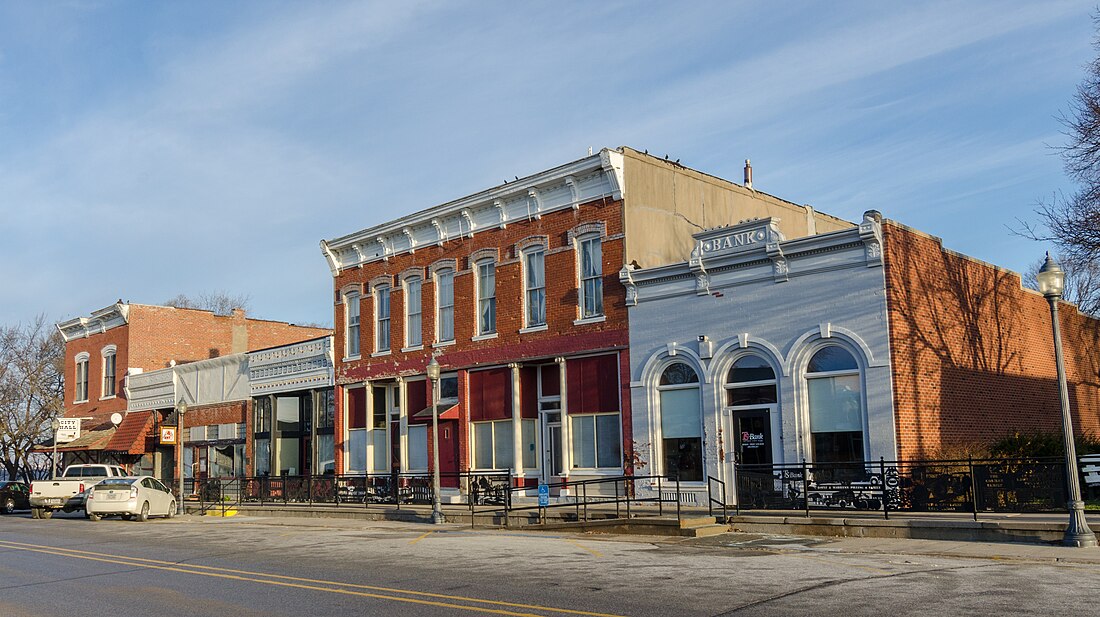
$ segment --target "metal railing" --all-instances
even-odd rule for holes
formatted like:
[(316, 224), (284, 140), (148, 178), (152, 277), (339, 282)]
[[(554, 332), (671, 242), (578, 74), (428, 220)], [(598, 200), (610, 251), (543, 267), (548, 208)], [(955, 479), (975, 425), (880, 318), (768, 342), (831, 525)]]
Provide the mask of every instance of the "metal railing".
[[(880, 461), (849, 463), (814, 463), (803, 461), (797, 464), (771, 465), (736, 465), (734, 485), (736, 510), (802, 510), (807, 516), (814, 510), (881, 512), (886, 519), (893, 512), (968, 512), (976, 520), (980, 513), (1066, 512), (1065, 466), (1063, 459), (1017, 459), (914, 461)], [(726, 503), (726, 498), (714, 495), (721, 485), (707, 482), (710, 501)]]
[(508, 505), (498, 512), (503, 515), (506, 526), (509, 516), (517, 513), (537, 512), (539, 523), (544, 523), (550, 510), (573, 510), (563, 517), (578, 522), (588, 522), (597, 514), (606, 519), (614, 507), (614, 518), (635, 518), (655, 514), (650, 510), (638, 510), (644, 504), (657, 504), (655, 516), (664, 516), (667, 504), (674, 504), (677, 520), (682, 520), (682, 493), (679, 478), (670, 479), (663, 476), (623, 476), (572, 481), (568, 480), (545, 485), (547, 492), (553, 499), (544, 503), (528, 504), (516, 497), (532, 498), (531, 490), (537, 491), (537, 486), (510, 487)]

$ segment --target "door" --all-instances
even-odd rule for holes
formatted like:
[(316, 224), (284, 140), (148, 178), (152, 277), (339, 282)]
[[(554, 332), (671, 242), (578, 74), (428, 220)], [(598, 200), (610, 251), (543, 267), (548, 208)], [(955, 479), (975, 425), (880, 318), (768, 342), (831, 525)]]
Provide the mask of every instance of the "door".
[(543, 447), (541, 471), (541, 481), (547, 484), (551, 483), (555, 477), (559, 477), (563, 474), (562, 451), (562, 435), (561, 412), (549, 412), (541, 414), (542, 434), (541, 443)]
[[(451, 420), (440, 420), (439, 425), (439, 440), (440, 472), (441, 486), (452, 488), (457, 488), (459, 484), (458, 472), (457, 421)], [(429, 427), (429, 437), (431, 432)]]
[(735, 446), (735, 463), (739, 465), (772, 465), (772, 442), (769, 410), (765, 409), (752, 409), (733, 411)]

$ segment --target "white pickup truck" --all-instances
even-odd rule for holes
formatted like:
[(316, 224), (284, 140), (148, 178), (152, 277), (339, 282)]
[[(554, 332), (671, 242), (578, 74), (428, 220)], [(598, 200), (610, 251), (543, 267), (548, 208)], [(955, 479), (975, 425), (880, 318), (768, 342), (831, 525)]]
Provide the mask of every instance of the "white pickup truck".
[(127, 471), (120, 466), (100, 464), (81, 464), (68, 466), (62, 475), (53, 480), (48, 479), (33, 481), (31, 487), (30, 502), (33, 518), (49, 519), (56, 510), (71, 512), (84, 509), (84, 492), (103, 479), (128, 475)]

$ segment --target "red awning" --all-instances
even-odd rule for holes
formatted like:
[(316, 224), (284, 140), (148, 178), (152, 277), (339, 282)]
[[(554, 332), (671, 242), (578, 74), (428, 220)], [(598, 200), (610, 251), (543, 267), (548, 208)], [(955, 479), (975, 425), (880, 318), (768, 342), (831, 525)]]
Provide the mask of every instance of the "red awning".
[[(444, 420), (459, 420), (458, 403), (444, 403), (437, 406), (439, 410), (439, 419)], [(412, 419), (424, 419), (431, 420), (432, 416), (432, 406), (428, 407), (412, 415)]]
[(108, 451), (121, 452), (129, 454), (144, 454), (146, 450), (146, 439), (154, 424), (153, 411), (128, 412), (110, 440), (103, 449)]

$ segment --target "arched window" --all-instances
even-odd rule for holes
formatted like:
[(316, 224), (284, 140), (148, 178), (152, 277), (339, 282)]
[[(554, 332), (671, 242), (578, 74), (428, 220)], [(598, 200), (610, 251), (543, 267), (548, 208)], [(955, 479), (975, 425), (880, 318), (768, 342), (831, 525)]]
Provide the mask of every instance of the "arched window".
[(864, 439), (861, 382), (859, 364), (851, 353), (842, 347), (831, 345), (822, 348), (815, 352), (808, 363), (805, 374), (814, 462), (859, 462), (864, 460)]
[(703, 457), (699, 377), (691, 367), (681, 361), (668, 366), (661, 375), (658, 387), (660, 402), (660, 419), (662, 435), (663, 471), (670, 478), (678, 477), (680, 481), (703, 481)]
[(772, 367), (765, 359), (755, 355), (746, 355), (735, 361), (727, 376), (727, 382), (725, 386), (727, 391), (727, 405), (731, 406), (773, 404), (777, 402), (777, 390), (775, 373)]

